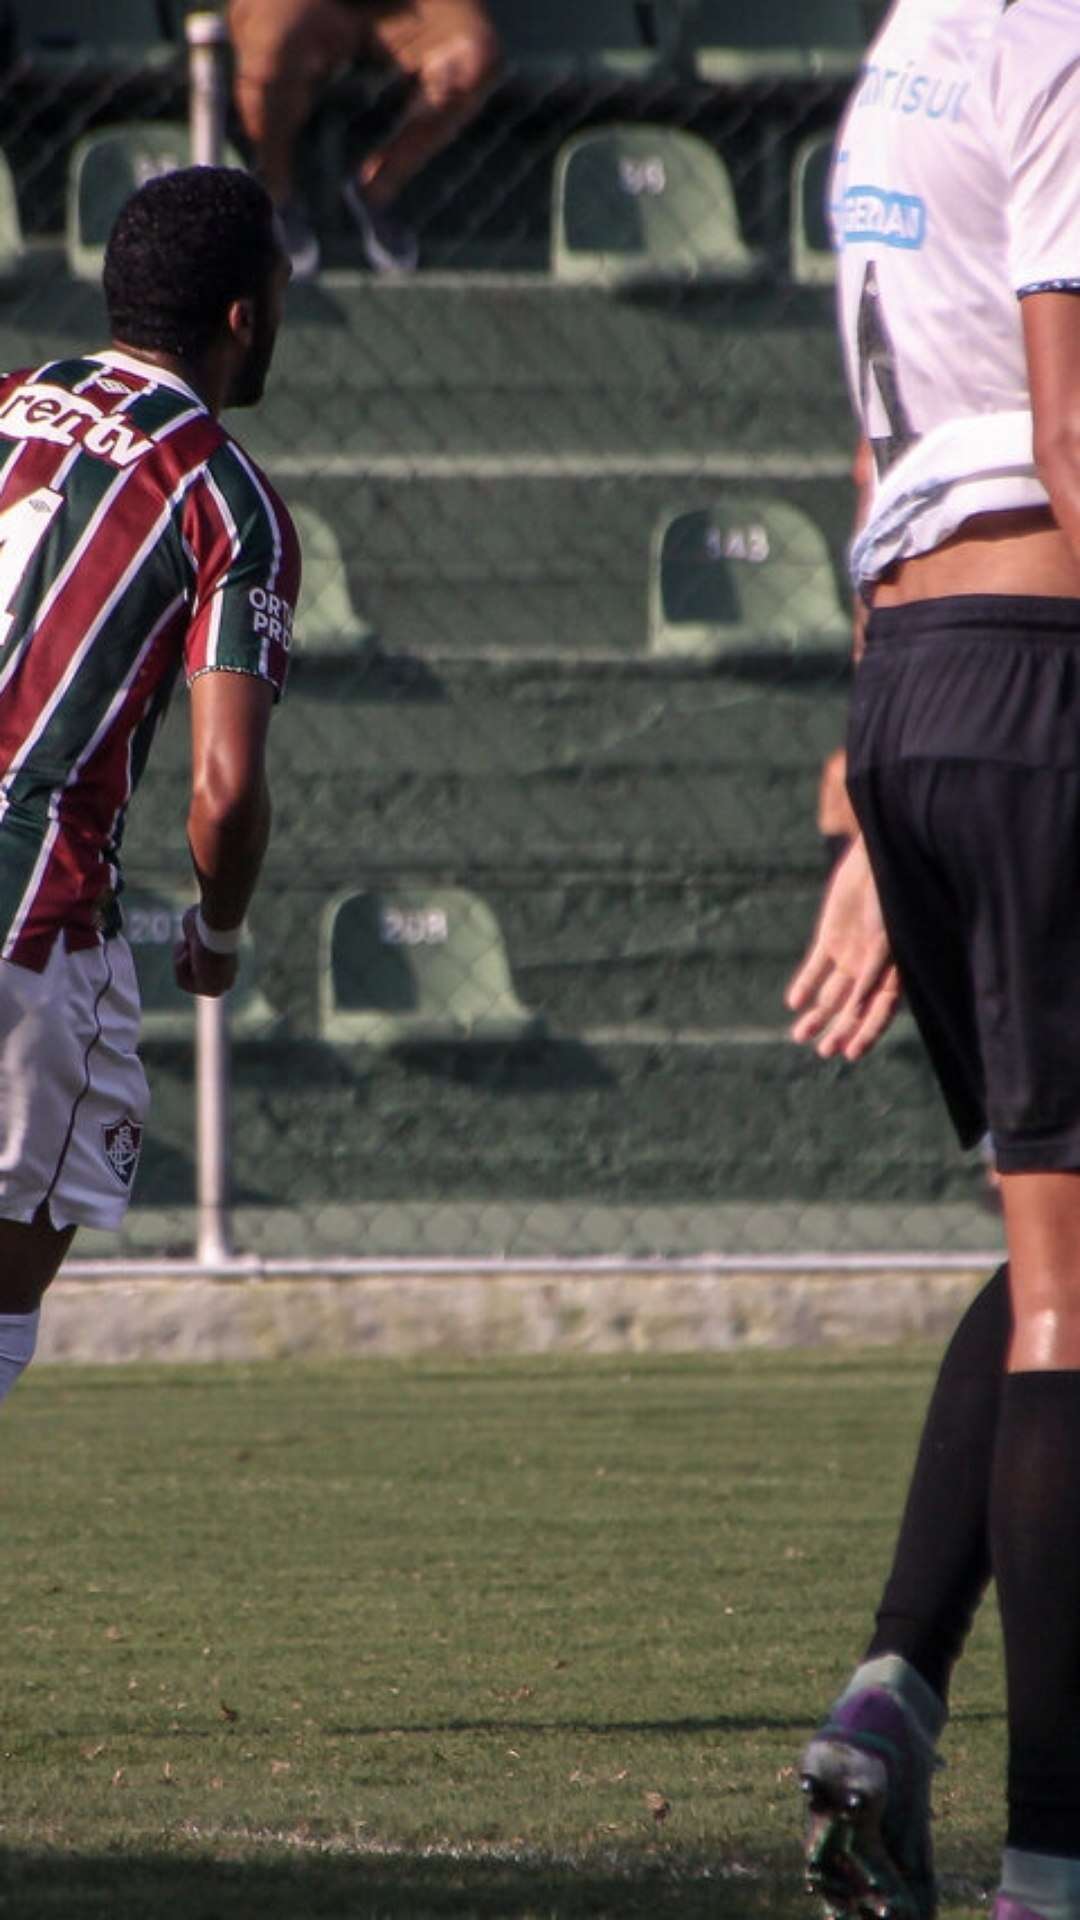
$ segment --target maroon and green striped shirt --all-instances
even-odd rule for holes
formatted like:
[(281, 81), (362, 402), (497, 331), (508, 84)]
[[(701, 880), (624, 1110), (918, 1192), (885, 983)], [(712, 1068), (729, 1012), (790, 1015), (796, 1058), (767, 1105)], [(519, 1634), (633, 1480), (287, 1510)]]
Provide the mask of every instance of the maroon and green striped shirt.
[(0, 378), (0, 957), (41, 970), (61, 929), (70, 947), (91, 945), (102, 937), (103, 914), (120, 889), (119, 852), (126, 810), (179, 670), (188, 678), (219, 668), (265, 678), (278, 696), (284, 687), (300, 568), (298, 543), (289, 515), (264, 476), (189, 387), (172, 375), (113, 349)]

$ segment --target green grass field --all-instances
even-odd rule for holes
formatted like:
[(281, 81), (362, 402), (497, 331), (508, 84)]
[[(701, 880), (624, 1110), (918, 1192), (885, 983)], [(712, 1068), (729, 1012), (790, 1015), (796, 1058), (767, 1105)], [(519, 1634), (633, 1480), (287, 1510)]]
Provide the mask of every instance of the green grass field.
[[(910, 1349), (848, 1355), (122, 1370), (33, 1369), (3, 1413), (3, 1727), (0, 1736), (0, 1912), (17, 1920), (318, 1920), (318, 1916), (636, 1916), (811, 1920), (817, 1909), (799, 1892), (799, 1810), (793, 1766), (803, 1738), (860, 1644), (880, 1579), (935, 1356)], [(989, 1606), (959, 1677), (936, 1802), (944, 1917), (974, 1920), (995, 1880), (1004, 1744), (997, 1622)]]

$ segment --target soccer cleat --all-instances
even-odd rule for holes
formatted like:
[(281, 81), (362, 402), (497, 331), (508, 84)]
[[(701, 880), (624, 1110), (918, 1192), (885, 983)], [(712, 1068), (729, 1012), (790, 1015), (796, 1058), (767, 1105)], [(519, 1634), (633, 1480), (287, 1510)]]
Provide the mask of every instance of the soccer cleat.
[(805, 1853), (806, 1890), (824, 1900), (824, 1920), (934, 1920), (937, 1909), (930, 1840), (929, 1781), (935, 1763), (932, 1745), (896, 1694), (884, 1688), (866, 1688), (841, 1699), (806, 1748), (802, 1762), (802, 1786), (809, 1814)]

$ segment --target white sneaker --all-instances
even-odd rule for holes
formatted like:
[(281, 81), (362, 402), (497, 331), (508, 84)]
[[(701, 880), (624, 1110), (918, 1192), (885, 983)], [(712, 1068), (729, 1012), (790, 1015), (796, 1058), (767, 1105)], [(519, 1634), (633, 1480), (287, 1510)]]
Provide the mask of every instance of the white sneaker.
[(295, 202), (279, 204), (276, 209), (282, 236), (292, 267), (293, 278), (298, 281), (311, 280), (317, 275), (320, 263), (320, 249), (317, 237), (304, 209)]
[(371, 206), (355, 178), (350, 175), (342, 184), (343, 200), (360, 234), (365, 257), (372, 270), (378, 273), (411, 273), (417, 269), (419, 258), (419, 246), (415, 231), (397, 218), (388, 210)]

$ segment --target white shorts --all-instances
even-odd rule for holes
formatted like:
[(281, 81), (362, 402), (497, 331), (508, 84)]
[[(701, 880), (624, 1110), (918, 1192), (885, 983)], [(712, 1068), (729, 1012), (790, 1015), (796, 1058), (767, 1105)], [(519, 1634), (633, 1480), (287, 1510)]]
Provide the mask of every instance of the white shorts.
[(68, 953), (61, 935), (42, 973), (0, 959), (0, 1217), (29, 1223), (45, 1201), (53, 1227), (79, 1225), (113, 1230), (121, 1223), (130, 1198), (150, 1098), (146, 1078), (136, 1052), (141, 1010), (131, 950), (121, 936), (99, 946)]

